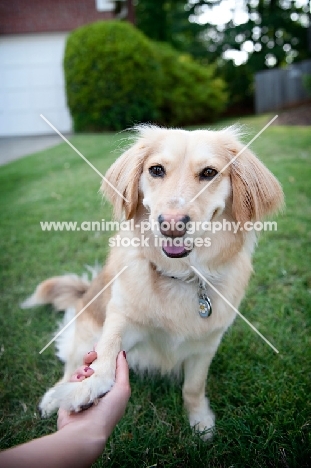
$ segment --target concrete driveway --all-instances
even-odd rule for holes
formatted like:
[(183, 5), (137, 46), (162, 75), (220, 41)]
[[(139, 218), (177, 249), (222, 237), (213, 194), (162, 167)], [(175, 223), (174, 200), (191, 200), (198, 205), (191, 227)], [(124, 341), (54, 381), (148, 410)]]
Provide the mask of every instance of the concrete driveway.
[[(62, 139), (59, 135), (55, 134), (55, 135), (26, 136), (24, 137), (0, 137), (0, 165), (3, 165), (15, 160), (36, 152), (55, 146), (64, 141)], [(71, 136), (67, 134), (66, 137)]]

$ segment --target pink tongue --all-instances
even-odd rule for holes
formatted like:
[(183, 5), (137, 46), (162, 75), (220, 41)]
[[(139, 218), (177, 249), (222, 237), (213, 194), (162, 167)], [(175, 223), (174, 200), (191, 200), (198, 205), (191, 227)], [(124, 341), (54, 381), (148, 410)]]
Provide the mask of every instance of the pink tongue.
[(184, 246), (176, 246), (172, 245), (172, 246), (167, 245), (162, 248), (164, 249), (166, 253), (176, 255), (183, 253), (185, 250)]

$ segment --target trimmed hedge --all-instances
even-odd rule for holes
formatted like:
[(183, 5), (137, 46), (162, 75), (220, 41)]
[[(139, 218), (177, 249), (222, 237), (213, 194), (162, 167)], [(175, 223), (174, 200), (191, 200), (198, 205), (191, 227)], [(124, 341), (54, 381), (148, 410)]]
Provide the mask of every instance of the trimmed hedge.
[(118, 21), (106, 21), (86, 25), (71, 33), (67, 41), (64, 60), (67, 100), (73, 119), (75, 131), (120, 130), (142, 122), (152, 122), (168, 125), (180, 125), (195, 124), (214, 120), (224, 108), (226, 99), (223, 80), (214, 77), (214, 70), (211, 66), (205, 67), (198, 64), (189, 56), (182, 55), (169, 46), (151, 41), (129, 23)]
[(145, 36), (128, 23), (115, 21), (93, 23), (82, 27), (70, 34), (67, 41), (64, 60), (67, 100), (73, 119), (75, 131), (98, 131), (104, 129), (120, 130), (130, 125), (148, 120), (156, 120), (158, 116), (158, 108), (160, 97), (158, 85), (161, 73), (159, 64), (153, 46)]
[(167, 44), (161, 43), (154, 43), (158, 54), (158, 58), (161, 64), (162, 72), (160, 116), (161, 123), (174, 126), (204, 123), (214, 121), (225, 108), (227, 100), (227, 94), (225, 88), (225, 84), (222, 79), (214, 77), (215, 72), (214, 65), (202, 66), (196, 62), (188, 55), (181, 54)]

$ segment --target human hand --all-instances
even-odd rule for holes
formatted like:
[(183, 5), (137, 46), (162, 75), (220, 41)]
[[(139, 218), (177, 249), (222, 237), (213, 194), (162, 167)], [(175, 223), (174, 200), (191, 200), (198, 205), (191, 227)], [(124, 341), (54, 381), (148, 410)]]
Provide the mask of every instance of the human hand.
[[(60, 408), (58, 418), (58, 431), (54, 433), (4, 451), (0, 453), (0, 465), (9, 468), (23, 467), (28, 468), (43, 466), (47, 468), (66, 468), (70, 467), (83, 468), (90, 466), (100, 455), (110, 434), (123, 415), (130, 396), (129, 373), (125, 352), (120, 352), (117, 358), (116, 365), (115, 385), (105, 397), (101, 398), (98, 404), (80, 413), (71, 414)], [(84, 366), (78, 369), (71, 379), (76, 382), (86, 379), (92, 375), (94, 371), (89, 366), (97, 357), (97, 353), (93, 350), (84, 357)]]
[[(93, 406), (86, 410), (79, 413), (69, 413), (60, 407), (58, 414), (58, 420), (57, 425), (59, 430), (70, 426), (76, 430), (80, 429), (87, 436), (106, 441), (123, 415), (131, 393), (129, 381), (129, 370), (125, 355), (125, 352), (120, 352), (117, 358), (116, 365), (116, 377), (114, 386), (104, 397), (99, 400), (98, 404)], [(90, 351), (84, 358), (84, 365), (77, 370), (70, 380), (75, 382), (83, 380), (91, 376), (94, 372), (90, 366), (97, 357), (96, 351)]]

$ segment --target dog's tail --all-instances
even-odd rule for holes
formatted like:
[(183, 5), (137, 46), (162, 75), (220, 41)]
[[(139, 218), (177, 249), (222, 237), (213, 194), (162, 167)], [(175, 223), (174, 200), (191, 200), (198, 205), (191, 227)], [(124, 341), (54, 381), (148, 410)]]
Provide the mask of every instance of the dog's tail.
[(83, 296), (89, 287), (90, 283), (85, 279), (73, 274), (68, 275), (53, 277), (46, 280), (39, 284), (33, 294), (21, 304), (21, 308), (28, 308), (40, 305), (48, 304), (52, 304), (56, 310), (61, 311), (66, 309), (75, 305), (77, 301)]

